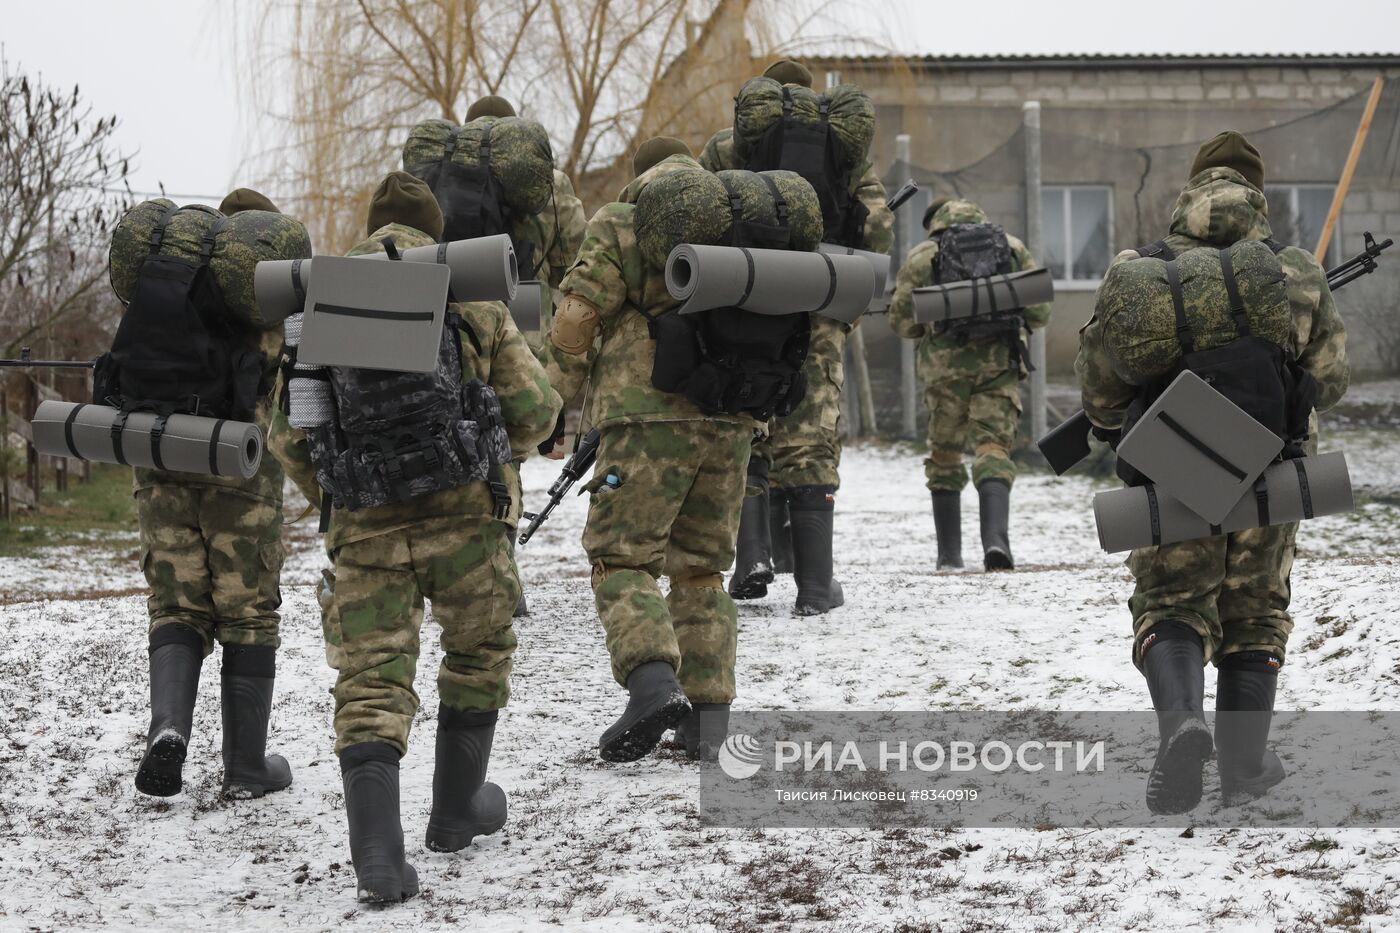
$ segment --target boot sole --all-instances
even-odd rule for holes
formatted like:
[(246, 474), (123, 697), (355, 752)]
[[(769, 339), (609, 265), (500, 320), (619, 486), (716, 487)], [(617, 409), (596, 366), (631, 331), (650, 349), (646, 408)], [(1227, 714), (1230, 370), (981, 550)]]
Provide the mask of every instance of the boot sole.
[(774, 571), (770, 567), (754, 570), (741, 579), (731, 579), (729, 594), (733, 599), (753, 599), (767, 596), (767, 586), (774, 581)]
[(157, 737), (141, 760), (135, 779), (136, 789), (142, 794), (159, 797), (173, 796), (181, 792), (183, 784), (182, 777), (182, 768), (187, 752), (187, 741), (174, 732), (167, 732)]
[(651, 714), (640, 719), (628, 729), (604, 744), (600, 743), (599, 753), (602, 760), (611, 763), (625, 763), (639, 760), (655, 749), (666, 731), (675, 727), (690, 711), (690, 705), (683, 693), (677, 692)]
[(1199, 804), (1203, 794), (1203, 767), (1213, 752), (1213, 741), (1208, 728), (1202, 723), (1193, 721), (1178, 729), (1154, 763), (1149, 779), (1146, 801), (1148, 809), (1154, 814), (1169, 815), (1188, 812)]
[(1014, 563), (1010, 555), (998, 548), (988, 551), (984, 556), (984, 570), (989, 571), (1005, 571), (1014, 569)]
[[(373, 880), (367, 883), (360, 883), (357, 878), (357, 901), (361, 904), (373, 907), (385, 907), (406, 901), (419, 893), (418, 877), (415, 869), (411, 864), (405, 863), (401, 879), (386, 878)], [(397, 890), (397, 893), (385, 893)]]

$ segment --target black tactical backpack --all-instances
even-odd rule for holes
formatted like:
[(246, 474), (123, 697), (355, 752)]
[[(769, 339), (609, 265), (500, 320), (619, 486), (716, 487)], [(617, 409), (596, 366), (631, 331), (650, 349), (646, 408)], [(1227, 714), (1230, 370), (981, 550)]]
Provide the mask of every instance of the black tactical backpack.
[(160, 254), (166, 228), (179, 209), (171, 205), (151, 232), (148, 256), (142, 261), (134, 289), (111, 346), (96, 362), (93, 401), (120, 409), (123, 414), (112, 426), (115, 434), (125, 425), (125, 415), (135, 411), (153, 412), (160, 416), (152, 433), (163, 430), (164, 418), (176, 413), (251, 422), (258, 399), (264, 392), (262, 359), (254, 332), (239, 325), (226, 310), (223, 297), (209, 264), (216, 240), (226, 221), (221, 215), (204, 234), (197, 260)]
[(770, 126), (750, 155), (744, 169), (756, 172), (783, 170), (795, 172), (808, 181), (817, 193), (824, 223), (823, 242), (853, 248), (862, 248), (869, 209), (850, 193), (852, 169), (841, 141), (832, 130), (829, 121), (830, 100), (823, 95), (820, 99), (820, 123), (808, 124), (794, 119), (791, 89), (784, 85), (782, 117)]
[[(683, 315), (673, 311), (657, 316), (646, 315), (651, 336), (657, 341), (651, 384), (659, 390), (684, 395), (706, 413), (748, 414), (759, 420), (790, 415), (805, 396), (806, 378), (802, 370), (810, 345), (810, 314), (766, 315), (734, 308), (719, 308)], [(770, 225), (743, 219), (741, 200), (726, 180), (733, 217), (729, 242), (723, 245), (745, 248), (788, 249), (792, 241), (788, 221), (788, 206), (773, 179), (761, 174), (768, 185), (776, 209), (777, 223)]]
[(534, 244), (525, 239), (516, 239), (511, 229), (512, 214), (502, 194), (499, 182), (490, 168), (492, 123), (487, 122), (482, 126), (477, 165), (463, 165), (453, 160), (459, 141), (459, 128), (451, 129), (441, 161), (414, 168), (412, 172), (429, 186), (440, 206), (444, 219), (443, 242), (503, 234), (511, 236), (519, 269), (534, 270)]
[[(1162, 240), (1136, 251), (1145, 258), (1158, 258), (1167, 263), (1167, 278), (1175, 310), (1177, 338), (1183, 351), (1180, 362), (1162, 377), (1142, 387), (1126, 411), (1120, 437), (1127, 434), (1182, 371), (1192, 372), (1284, 441), (1280, 459), (1296, 459), (1304, 456), (1303, 444), (1309, 436), (1309, 418), (1316, 404), (1318, 389), (1314, 376), (1299, 364), (1289, 348), (1251, 333), (1248, 317), (1228, 249), (1219, 251), (1224, 282), (1237, 338), (1221, 346), (1197, 351), (1196, 337), (1186, 315), (1180, 279), (1175, 267), (1176, 253)], [(1147, 485), (1150, 479), (1119, 458), (1116, 473), (1129, 485)], [(1277, 255), (1285, 246), (1269, 238), (1263, 242)]]
[[(512, 502), (498, 470), (513, 457), (496, 391), (479, 379), (463, 382), (463, 334), (481, 354), (480, 342), (468, 323), (449, 310), (442, 332), (436, 368), (427, 374), (340, 367), (327, 368), (336, 413), (330, 424), (306, 430), (319, 484), (333, 505), (351, 510), (397, 503), (476, 481), (490, 481), (496, 518), (505, 519)], [(385, 242), (391, 259), (398, 257), (391, 240)]]
[[(1017, 271), (1012, 251), (1004, 229), (993, 223), (951, 224), (936, 236), (938, 250), (932, 262), (932, 273), (935, 285), (1005, 274)], [(1002, 310), (991, 308), (986, 312), (936, 325), (936, 333), (951, 335), (960, 345), (977, 339), (999, 339), (1007, 342), (1011, 365), (1029, 364), (1029, 356), (1021, 339), (1022, 331), (1026, 329), (1023, 310), (1018, 308)]]

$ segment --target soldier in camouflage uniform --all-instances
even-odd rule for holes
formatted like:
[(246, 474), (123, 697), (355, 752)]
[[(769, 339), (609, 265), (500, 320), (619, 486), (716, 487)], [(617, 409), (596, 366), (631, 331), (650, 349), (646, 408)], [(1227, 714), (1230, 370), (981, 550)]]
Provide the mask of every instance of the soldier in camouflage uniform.
[[(945, 198), (931, 203), (922, 220), (930, 238), (913, 246), (898, 274), (889, 314), (890, 327), (901, 337), (918, 340), (918, 371), (924, 386), (924, 404), (929, 416), (928, 431), (929, 454), (925, 462), (926, 482), (931, 492), (937, 542), (937, 568), (961, 568), (961, 493), (969, 481), (963, 454), (970, 443), (974, 453), (972, 480), (978, 494), (985, 569), (1010, 569), (1013, 565), (1008, 536), (1009, 493), (1017, 472), (1011, 458), (1022, 408), (1019, 383), (1027, 374), (1019, 352), (1013, 352), (1003, 336), (961, 338), (954, 334), (941, 334), (914, 320), (912, 290), (934, 284), (933, 265), (939, 249), (938, 237), (953, 224), (987, 224), (986, 214), (973, 202)], [(1028, 249), (1018, 238), (1007, 236), (1016, 272), (1038, 267)], [(1034, 330), (1047, 326), (1050, 315), (1050, 305), (1035, 305), (1024, 310), (1025, 324)]]
[[(1243, 716), (1217, 716), (1216, 744), (1226, 805), (1257, 797), (1284, 776), (1282, 766), (1266, 745), (1278, 673), (1293, 625), (1288, 611), (1297, 524), (1286, 524), (1137, 550), (1127, 560), (1137, 585), (1129, 603), (1134, 625), (1133, 660), (1146, 677), (1163, 735), (1148, 792), (1148, 806), (1157, 812), (1183, 812), (1195, 806), (1201, 795), (1201, 764), (1210, 754), (1211, 740), (1203, 721), (1204, 663), (1214, 660), (1218, 668), (1217, 710), (1243, 712)], [(1194, 247), (1224, 248), (1240, 240), (1266, 240), (1271, 234), (1264, 194), (1264, 164), (1257, 150), (1237, 133), (1227, 132), (1204, 144), (1192, 165), (1191, 176), (1174, 209), (1165, 244), (1176, 254)], [(1317, 411), (1338, 403), (1349, 382), (1344, 329), (1319, 262), (1303, 248), (1287, 247), (1279, 252), (1293, 318), (1291, 346), (1285, 347), (1318, 382)], [(1076, 371), (1081, 384), (1084, 409), (1099, 434), (1113, 439), (1139, 389), (1120, 380), (1112, 370), (1099, 320), (1093, 317), (1081, 331)], [(1135, 249), (1117, 255), (1115, 264), (1139, 257)], [(1316, 450), (1315, 415), (1309, 453)]]
[[(809, 354), (804, 367), (807, 380), (806, 396), (792, 415), (771, 421), (767, 438), (755, 444), (749, 472), (750, 498), (745, 501), (738, 545), (739, 556), (728, 590), (737, 599), (764, 597), (775, 572), (794, 572), (799, 589), (795, 609), (800, 615), (820, 614), (845, 602), (840, 584), (832, 578), (831, 537), (835, 494), (839, 487), (841, 395), (844, 383), (844, 346), (851, 326), (813, 314)], [(886, 205), (886, 189), (868, 161), (860, 172), (853, 172), (851, 194), (869, 209), (861, 249), (886, 254), (893, 244), (893, 215)], [(745, 168), (736, 155), (732, 127), (720, 130), (707, 142), (699, 161), (709, 171)], [(767, 68), (763, 75), (785, 84), (812, 87), (812, 73), (799, 63), (783, 59)]]
[[(520, 482), (515, 464), (502, 467), (502, 479), (510, 495), (510, 512), (502, 521), (493, 517), (493, 498), (487, 482), (473, 482), (395, 504), (332, 513), (325, 543), (335, 567), (334, 585), (323, 592), (326, 636), (337, 666), (335, 729), (360, 900), (373, 903), (396, 901), (417, 893), (416, 872), (405, 862), (398, 790), (399, 765), (419, 703), (414, 682), (425, 599), (441, 628), (444, 657), (438, 673), (439, 706), (432, 808), (425, 841), (430, 850), (456, 851), (505, 823), (504, 792), (485, 778), (498, 713), (509, 697), (508, 677), (516, 644), (511, 615), (521, 591), (510, 545), (520, 512)], [(562, 404), (503, 304), (496, 303), (451, 304), (470, 334), (462, 342), (464, 382), (477, 377), (497, 392), (512, 449), (526, 451), (550, 435)], [(367, 227), (370, 236), (349, 255), (383, 251), (390, 236), (401, 250), (432, 243), (442, 234), (442, 215), (428, 187), (405, 173), (394, 173), (381, 185), (372, 202)], [(306, 439), (278, 410), (270, 431), (269, 448), (310, 500), (319, 502), (320, 492)]]
[[(647, 184), (668, 172), (693, 171), (699, 166), (682, 142), (662, 138), (644, 143), (633, 162), (636, 176), (615, 202), (604, 206), (591, 219), (579, 258), (563, 282), (564, 297), (545, 348), (550, 379), (562, 396), (571, 397), (591, 378), (589, 419), (602, 433), (594, 476), (586, 488), (592, 498), (583, 543), (592, 567), (592, 584), (616, 680), (630, 692), (626, 711), (600, 738), (600, 756), (607, 761), (633, 761), (653, 750), (664, 732), (695, 711), (688, 750), (692, 757), (717, 751), (726, 734), (729, 706), (735, 694), (736, 610), (723, 588), (722, 572), (732, 561), (755, 420), (739, 415), (707, 415), (684, 396), (655, 390), (650, 382), (656, 351), (647, 320), (678, 306), (666, 289), (663, 269), (648, 266), (638, 247), (634, 227), (635, 201)], [(663, 595), (657, 578), (668, 576), (669, 592)]]
[[(152, 594), (148, 598), (151, 717), (146, 750), (134, 780), (140, 793), (166, 797), (179, 793), (202, 663), (217, 641), (222, 647), (221, 679), (223, 790), (228, 796), (256, 797), (291, 785), (290, 767), (281, 755), (265, 756), (279, 629), (283, 471), (273, 458), (264, 457), (252, 479), (136, 468), (134, 474), (143, 570)], [(242, 210), (277, 211), (261, 193), (242, 187), (227, 195), (219, 209), (228, 216)], [(262, 334), (269, 386), (282, 339), (280, 332)], [(271, 405), (266, 398), (258, 405), (257, 420), (265, 430)]]

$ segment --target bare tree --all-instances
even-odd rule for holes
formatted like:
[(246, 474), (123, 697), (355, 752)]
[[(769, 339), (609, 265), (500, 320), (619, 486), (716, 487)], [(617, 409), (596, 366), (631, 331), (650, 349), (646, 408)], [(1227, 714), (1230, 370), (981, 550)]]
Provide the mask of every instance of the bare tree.
[[(111, 230), (130, 200), (127, 188), (128, 160), (116, 151), (113, 136), (117, 118), (94, 115), (76, 87), (68, 94), (46, 86), (0, 61), (0, 353), (11, 356), (23, 344), (44, 336), (52, 340), (62, 326), (80, 319), (114, 315), (115, 308), (102, 292), (106, 274), (105, 250)], [(68, 328), (69, 337), (103, 328)], [(90, 340), (70, 348), (84, 351), (94, 348)]]

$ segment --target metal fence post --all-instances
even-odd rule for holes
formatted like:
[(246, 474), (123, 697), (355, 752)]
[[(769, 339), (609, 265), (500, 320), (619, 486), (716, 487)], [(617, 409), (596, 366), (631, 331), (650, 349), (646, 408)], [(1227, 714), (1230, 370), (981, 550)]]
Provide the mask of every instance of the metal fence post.
[[(1042, 240), (1041, 203), (1041, 106), (1039, 101), (1026, 101), (1023, 105), (1023, 129), (1025, 156), (1025, 187), (1026, 239), (1028, 250), (1040, 261)], [(1030, 375), (1030, 427), (1032, 439), (1042, 438), (1047, 431), (1046, 350), (1046, 327), (1032, 332), (1029, 348), (1033, 370)]]

